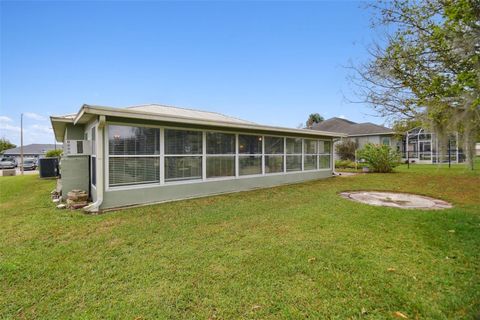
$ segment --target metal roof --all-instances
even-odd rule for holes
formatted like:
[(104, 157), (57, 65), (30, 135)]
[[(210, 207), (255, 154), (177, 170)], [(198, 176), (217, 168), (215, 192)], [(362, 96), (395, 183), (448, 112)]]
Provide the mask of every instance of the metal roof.
[(384, 126), (379, 125), (368, 122), (366, 123), (356, 123), (352, 121), (345, 119), (336, 117), (314, 124), (312, 127), (313, 130), (317, 130), (328, 131), (346, 134), (350, 136), (375, 135), (381, 135), (392, 134), (395, 132), (393, 130)]
[(66, 123), (81, 124), (85, 124), (100, 116), (147, 120), (160, 121), (172, 123), (187, 124), (211, 127), (245, 130), (254, 130), (296, 134), (315, 136), (338, 137), (347, 136), (344, 134), (318, 130), (314, 131), (309, 129), (298, 129), (263, 125), (214, 112), (203, 111), (194, 109), (181, 108), (156, 104), (141, 105), (124, 108), (117, 108), (102, 106), (90, 105), (84, 104), (76, 115), (56, 116), (51, 117), (52, 124), (57, 140), (62, 142)]
[(142, 112), (152, 113), (164, 115), (168, 115), (178, 117), (178, 116), (191, 118), (208, 120), (215, 121), (224, 121), (236, 123), (254, 124), (254, 122), (249, 121), (229, 116), (219, 113), (186, 108), (176, 107), (164, 105), (154, 104), (150, 104), (148, 105), (144, 105), (128, 107), (125, 109), (129, 109)]

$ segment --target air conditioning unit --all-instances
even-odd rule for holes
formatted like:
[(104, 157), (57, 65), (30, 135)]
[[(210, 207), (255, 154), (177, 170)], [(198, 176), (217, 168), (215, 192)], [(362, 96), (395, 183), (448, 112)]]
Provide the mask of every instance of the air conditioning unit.
[(67, 140), (64, 144), (64, 155), (69, 156), (90, 155), (91, 155), (92, 151), (92, 146), (91, 141), (87, 140)]

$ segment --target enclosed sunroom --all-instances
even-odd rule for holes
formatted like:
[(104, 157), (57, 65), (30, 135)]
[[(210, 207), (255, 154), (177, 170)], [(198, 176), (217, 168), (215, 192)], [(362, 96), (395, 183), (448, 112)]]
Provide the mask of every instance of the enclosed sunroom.
[(330, 177), (332, 173), (332, 140), (342, 134), (301, 129), (294, 129), (262, 125), (217, 113), (158, 105), (149, 105), (125, 108), (116, 108), (84, 105), (77, 114), (51, 117), (56, 139), (64, 143), (65, 151), (61, 163), (62, 193), (66, 194), (69, 190), (78, 189), (89, 191), (92, 203), (86, 209), (92, 211), (182, 199), (272, 186)]
[(462, 149), (459, 145), (457, 133), (449, 135), (444, 141), (440, 141), (437, 137), (436, 134), (420, 127), (417, 127), (407, 132), (399, 143), (398, 148), (402, 155), (402, 160), (417, 163), (459, 163), (465, 160)]

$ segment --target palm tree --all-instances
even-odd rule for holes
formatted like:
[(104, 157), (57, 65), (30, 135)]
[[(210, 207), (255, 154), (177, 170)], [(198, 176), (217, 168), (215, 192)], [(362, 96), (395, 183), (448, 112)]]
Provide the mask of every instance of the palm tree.
[(308, 119), (306, 123), (306, 127), (309, 128), (310, 128), (314, 125), (313, 124), (322, 122), (325, 119), (318, 113), (314, 113), (310, 114)]

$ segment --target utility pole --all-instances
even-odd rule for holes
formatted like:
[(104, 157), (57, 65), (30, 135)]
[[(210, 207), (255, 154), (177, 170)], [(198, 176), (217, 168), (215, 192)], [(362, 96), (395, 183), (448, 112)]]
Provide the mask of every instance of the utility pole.
[(23, 165), (24, 161), (23, 144), (23, 113), (21, 113), (21, 145), (20, 149), (21, 155), (21, 175), (24, 175), (24, 169)]

